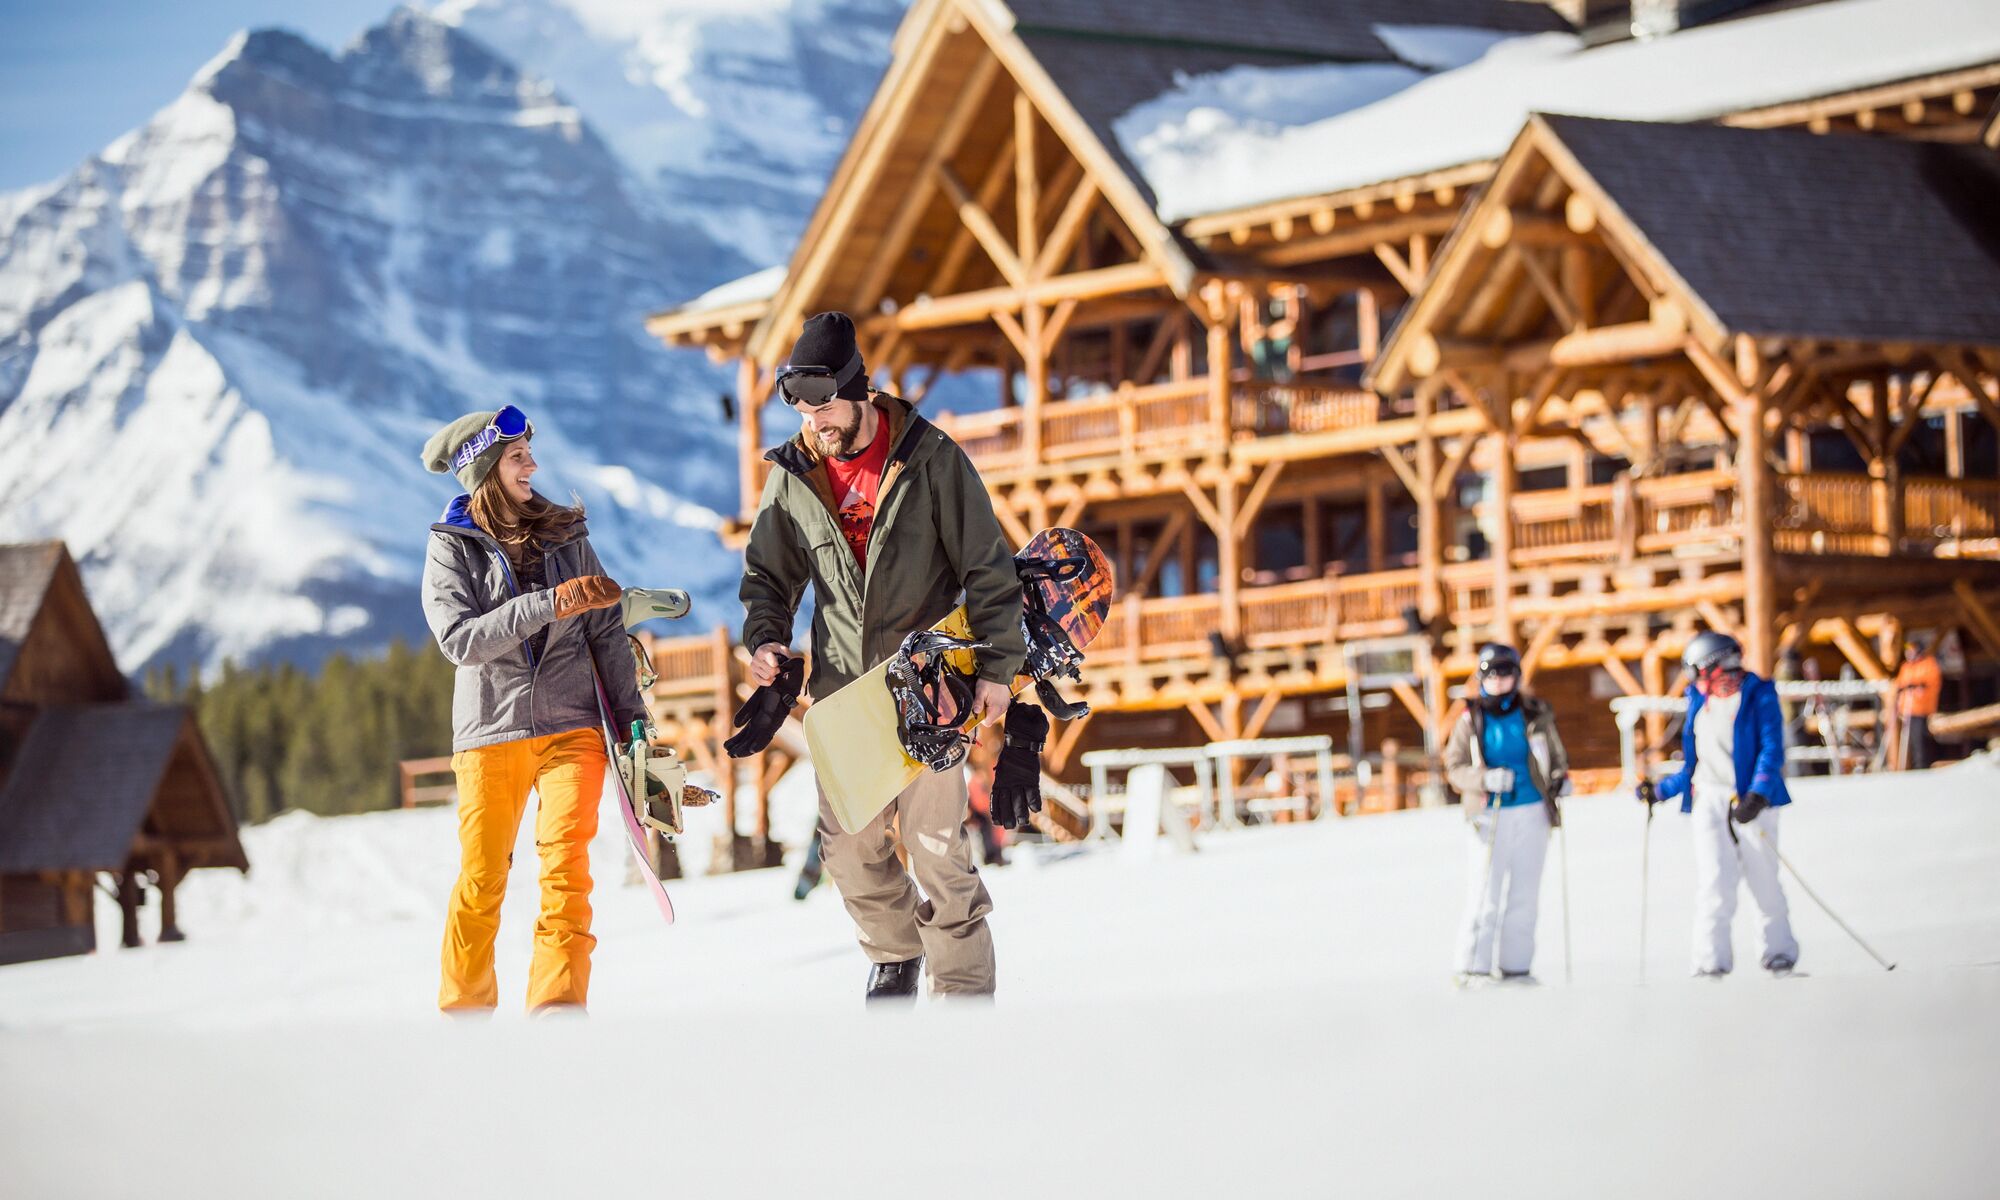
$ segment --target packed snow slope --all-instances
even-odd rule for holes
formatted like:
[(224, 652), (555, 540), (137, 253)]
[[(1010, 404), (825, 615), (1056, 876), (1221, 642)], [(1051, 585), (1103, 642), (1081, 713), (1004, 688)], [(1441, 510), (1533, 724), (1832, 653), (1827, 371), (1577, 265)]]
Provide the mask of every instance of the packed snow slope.
[(185, 943), (0, 970), (0, 1194), (27, 1196), (207, 1196), (1053, 1195), (1238, 1196), (1984, 1196), (2000, 1173), (2000, 1023), (2000, 764), (1985, 761), (1923, 776), (1800, 782), (1783, 849), (1845, 918), (1901, 965), (1885, 975), (1788, 880), (1804, 974), (1777, 982), (1750, 968), (1721, 983), (1687, 978), (1691, 874), (1686, 820), (1662, 811), (1652, 833), (1649, 961), (1638, 963), (1641, 809), (1624, 796), (1571, 801), (1568, 858), (1575, 983), (1563, 983), (1559, 858), (1547, 873), (1536, 986), (1455, 991), (1446, 977), (1465, 879), (1457, 809), (1204, 836), (1195, 855), (1131, 859), (1117, 845), (1029, 854), (989, 873), (1002, 984), (995, 1004), (864, 1013), (859, 996), (865, 968), (835, 894), (792, 902), (788, 870), (676, 883), (680, 923), (666, 928), (627, 875), (613, 831), (595, 845), (599, 942), (588, 1021), (528, 1023), (519, 1012), (535, 898), (524, 867), (505, 908), (499, 956), (504, 1009), (489, 1025), (449, 1025), (431, 1010), (443, 905), (456, 863), (451, 814), (442, 810), (326, 819), (292, 816), (248, 832), (249, 878), (205, 871), (184, 885)]
[(622, 583), (690, 588), (704, 604), (700, 625), (727, 619), (734, 565), (713, 536), (717, 508), (735, 504), (733, 441), (717, 400), (721, 377), (696, 356), (668, 354), (642, 331), (645, 313), (743, 272), (750, 260), (667, 210), (559, 91), (450, 25), (404, 8), (335, 55), (277, 29), (238, 35), (166, 109), (53, 184), (0, 197), (0, 541), (63, 537), (77, 557), (122, 666), (274, 658), (313, 660), (330, 648), (381, 646), (392, 634), (424, 635), (415, 594), (427, 529), (458, 487), (417, 464), (424, 437), (458, 413), (518, 403), (537, 421), (538, 488), (555, 499), (583, 498), (600, 555)]

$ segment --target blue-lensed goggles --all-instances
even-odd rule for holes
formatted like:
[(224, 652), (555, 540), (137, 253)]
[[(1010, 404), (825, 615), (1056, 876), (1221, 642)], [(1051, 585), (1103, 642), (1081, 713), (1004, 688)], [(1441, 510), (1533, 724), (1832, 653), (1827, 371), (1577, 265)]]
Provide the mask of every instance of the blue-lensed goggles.
[(533, 433), (532, 424), (521, 410), (511, 404), (500, 409), (486, 427), (465, 442), (454, 456), (453, 471), (461, 470), (496, 443), (513, 440)]

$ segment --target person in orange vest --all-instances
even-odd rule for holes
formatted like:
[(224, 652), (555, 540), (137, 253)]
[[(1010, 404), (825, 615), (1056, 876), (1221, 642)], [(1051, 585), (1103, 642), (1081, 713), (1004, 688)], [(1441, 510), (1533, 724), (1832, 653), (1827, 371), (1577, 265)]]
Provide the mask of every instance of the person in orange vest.
[(1928, 727), (1929, 720), (1937, 711), (1942, 682), (1939, 664), (1925, 641), (1912, 639), (1906, 646), (1904, 661), (1894, 680), (1899, 714), (1903, 721), (1908, 766), (1913, 769), (1928, 768), (1934, 759), (1935, 749)]

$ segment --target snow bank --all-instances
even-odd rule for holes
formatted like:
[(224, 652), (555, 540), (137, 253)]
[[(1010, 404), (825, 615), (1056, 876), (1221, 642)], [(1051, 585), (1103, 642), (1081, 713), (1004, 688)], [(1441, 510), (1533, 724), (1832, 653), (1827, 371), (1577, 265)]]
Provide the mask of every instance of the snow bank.
[[(1378, 64), (1339, 64), (1273, 69), (1242, 68), (1196, 79), (1121, 116), (1113, 131), (1155, 192), (1162, 217), (1170, 221), (1282, 199), (1324, 193), (1492, 158), (1504, 150), (1531, 112), (1682, 122), (2000, 60), (2000, 5), (1962, 0), (1834, 0), (1824, 3), (1697, 28), (1655, 40), (1626, 42), (1588, 49), (1569, 34), (1543, 34), (1494, 42), (1476, 61), (1436, 74)], [(1379, 32), (1414, 62), (1450, 64), (1479, 49), (1476, 41), (1384, 27)], [(1295, 97), (1292, 109), (1273, 101)]]
[[(1207, 836), (1197, 854), (1133, 863), (1106, 851), (1050, 849), (989, 873), (1002, 986), (997, 1005), (864, 1015), (857, 997), (864, 968), (839, 901), (825, 889), (794, 904), (789, 871), (675, 883), (680, 924), (663, 927), (606, 834), (593, 846), (599, 937), (589, 1022), (530, 1026), (518, 1012), (535, 896), (521, 877), (506, 903), (499, 952), (503, 1011), (486, 1027), (449, 1026), (431, 1014), (442, 903), (456, 862), (449, 811), (284, 819), (248, 832), (252, 876), (199, 872), (183, 894), (188, 943), (0, 970), (0, 1140), (0, 1191), (12, 1195), (618, 1195), (653, 1186), (696, 1195), (873, 1195), (919, 1187), (961, 1197), (1067, 1194), (1432, 1196), (1460, 1189), (1556, 1196), (1979, 1195), (2000, 1165), (1990, 1130), (2000, 1118), (2000, 970), (2000, 764), (1991, 759), (1921, 776), (1799, 781), (1784, 849), (1849, 922), (1901, 964), (1885, 975), (1792, 887), (1804, 976), (1778, 983), (1751, 969), (1719, 984), (1686, 978), (1692, 870), (1686, 821), (1663, 813), (1652, 828), (1650, 953), (1643, 987), (1636, 953), (1641, 810), (1622, 795), (1573, 800), (1567, 830), (1576, 983), (1563, 986), (1558, 858), (1546, 874), (1537, 987), (1455, 992), (1445, 979), (1462, 886), (1462, 823), (1453, 809)], [(172, 1103), (106, 1104), (135, 1078), (174, 1079)], [(157, 1175), (153, 1163), (200, 1151), (202, 1171)]]

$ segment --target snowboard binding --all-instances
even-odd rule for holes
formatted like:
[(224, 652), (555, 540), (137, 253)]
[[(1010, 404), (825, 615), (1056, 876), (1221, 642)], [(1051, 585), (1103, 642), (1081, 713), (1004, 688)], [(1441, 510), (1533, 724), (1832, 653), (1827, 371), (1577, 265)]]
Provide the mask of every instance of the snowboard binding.
[(671, 748), (654, 748), (644, 721), (633, 721), (629, 743), (620, 753), (617, 765), (629, 795), (634, 798), (640, 823), (670, 838), (685, 832), (683, 808), (704, 806), (718, 799), (717, 794), (688, 782), (686, 768)]
[(1081, 682), (1081, 666), (1085, 658), (1061, 623), (1049, 614), (1043, 583), (1070, 586), (1091, 571), (1091, 561), (1087, 555), (1067, 555), (1059, 557), (1016, 557), (1017, 576), (1023, 585), (1022, 629), (1027, 650), (1021, 672), (1035, 680), (1035, 690), (1044, 707), (1059, 720), (1069, 721), (1088, 715), (1091, 710), (1088, 702), (1066, 700), (1052, 682), (1059, 677)]
[[(896, 653), (887, 663), (886, 682), (897, 709), (898, 737), (907, 756), (937, 772), (958, 767), (969, 751), (969, 739), (962, 726), (973, 701), (973, 675), (951, 661), (960, 653), (990, 648), (990, 643), (960, 638), (935, 630), (920, 630), (907, 635)], [(951, 718), (943, 718), (948, 704)]]

